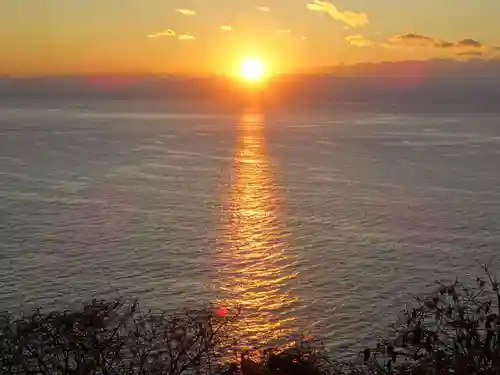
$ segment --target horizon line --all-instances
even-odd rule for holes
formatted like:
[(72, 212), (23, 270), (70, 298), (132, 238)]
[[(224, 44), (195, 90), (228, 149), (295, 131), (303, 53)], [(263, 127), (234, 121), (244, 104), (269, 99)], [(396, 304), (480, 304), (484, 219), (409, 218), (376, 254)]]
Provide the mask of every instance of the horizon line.
[[(97, 72), (75, 72), (53, 73), (44, 74), (42, 73), (24, 74), (0, 73), (0, 79), (19, 79), (52, 78), (99, 77), (144, 77), (148, 76), (160, 78), (227, 78), (234, 79), (233, 75), (229, 73), (203, 72), (154, 72), (150, 71), (126, 72)], [(463, 60), (439, 58), (438, 59), (418, 60), (384, 60), (376, 62), (371, 61), (351, 63), (341, 63), (334, 65), (330, 65), (319, 67), (312, 69), (299, 69), (292, 71), (273, 74), (269, 80), (273, 80), (280, 77), (301, 76), (313, 76), (332, 75), (337, 69), (350, 68), (354, 68), (360, 66), (380, 66), (386, 64), (407, 64), (412, 63), (425, 65), (431, 63), (443, 62), (458, 64), (483, 63), (483, 64), (492, 63), (500, 64), (500, 60), (496, 59), (471, 59)]]

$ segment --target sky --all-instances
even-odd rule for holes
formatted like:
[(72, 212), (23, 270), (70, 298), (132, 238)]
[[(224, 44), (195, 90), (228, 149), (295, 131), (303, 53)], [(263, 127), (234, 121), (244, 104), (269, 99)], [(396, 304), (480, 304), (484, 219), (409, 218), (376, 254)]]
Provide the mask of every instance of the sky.
[(498, 19), (500, 0), (423, 0), (411, 1), (389, 0), (123, 0), (0, 0), (0, 75), (22, 76), (27, 75), (55, 75), (105, 73), (146, 73), (233, 74), (243, 58), (252, 57), (261, 59), (269, 71), (275, 73), (314, 71), (335, 65), (400, 60), (421, 60), (441, 58), (462, 59), (500, 59), (500, 26)]

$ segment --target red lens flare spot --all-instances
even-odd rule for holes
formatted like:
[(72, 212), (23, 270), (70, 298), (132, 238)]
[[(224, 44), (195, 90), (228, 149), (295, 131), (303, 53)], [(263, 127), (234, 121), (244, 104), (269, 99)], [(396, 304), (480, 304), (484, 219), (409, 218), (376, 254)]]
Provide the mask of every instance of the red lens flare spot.
[(226, 316), (227, 312), (227, 308), (223, 307), (219, 307), (216, 312), (219, 317), (222, 317)]

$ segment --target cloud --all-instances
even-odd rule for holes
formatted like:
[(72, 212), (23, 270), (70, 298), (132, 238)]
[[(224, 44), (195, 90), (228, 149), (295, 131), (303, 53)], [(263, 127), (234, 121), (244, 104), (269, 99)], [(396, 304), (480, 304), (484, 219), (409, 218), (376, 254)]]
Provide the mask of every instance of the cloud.
[(287, 29), (280, 29), (276, 30), (276, 33), (279, 34), (290, 34), (291, 32), (291, 30)]
[(187, 15), (192, 16), (196, 15), (196, 11), (191, 9), (183, 8), (179, 9), (176, 9), (176, 11), (184, 15)]
[(220, 30), (225, 31), (231, 31), (233, 30), (232, 26), (228, 25), (222, 25), (221, 27), (220, 25)]
[(193, 40), (197, 39), (192, 35), (188, 34), (180, 34), (178, 35), (174, 30), (170, 29), (165, 30), (147, 35), (148, 38), (172, 37), (177, 37), (178, 40)]
[(480, 48), (483, 46), (480, 42), (473, 39), (463, 39), (457, 43), (457, 46), (464, 47), (469, 47)]
[(356, 34), (358, 35), (352, 35), (345, 37), (345, 40), (349, 42), (352, 45), (358, 47), (370, 47), (374, 45), (375, 44), (371, 41), (367, 39), (362, 35)]
[(465, 51), (463, 52), (459, 52), (455, 54), (458, 56), (463, 56), (478, 57), (483, 56), (483, 52), (479, 51)]
[(445, 42), (436, 42), (436, 46), (442, 48), (481, 48), (483, 47), (482, 43), (473, 39), (464, 39), (454, 43), (449, 42), (443, 41)]
[(395, 43), (400, 43), (414, 45), (430, 45), (435, 46), (436, 42), (434, 39), (424, 35), (412, 32), (401, 34), (391, 37), (389, 41)]
[(178, 37), (179, 40), (194, 40), (197, 39), (193, 36), (189, 34), (180, 34)]
[(426, 46), (445, 49), (449, 48), (462, 50), (467, 49), (478, 49), (483, 47), (482, 43), (473, 39), (463, 39), (457, 42), (453, 42), (437, 40), (428, 36), (412, 32), (407, 33), (396, 35), (389, 39), (389, 42), (400, 44), (404, 44), (412, 46)]
[(342, 22), (352, 27), (358, 27), (363, 26), (369, 23), (368, 17), (366, 13), (359, 13), (348, 11), (341, 11), (334, 5), (331, 2), (322, 0), (313, 0), (312, 3), (307, 4), (307, 9), (314, 11), (324, 12), (331, 16), (334, 19)]
[(255, 9), (260, 12), (264, 12), (266, 13), (270, 12), (270, 8), (266, 6), (257, 6)]
[(176, 36), (176, 32), (174, 30), (170, 29), (167, 29), (156, 33), (154, 33), (147, 35), (148, 38), (152, 38), (167, 37), (171, 37)]
[(461, 57), (494, 58), (500, 54), (500, 46), (493, 46), (484, 44), (477, 40), (470, 38), (466, 38), (455, 41), (440, 40), (421, 34), (412, 32), (396, 35), (379, 44), (380, 47), (391, 49), (403, 49), (409, 47), (425, 48), (429, 51), (445, 53), (456, 57)]
[(456, 46), (455, 43), (444, 41), (440, 41), (442, 42), (435, 42), (435, 46), (439, 48), (451, 48)]

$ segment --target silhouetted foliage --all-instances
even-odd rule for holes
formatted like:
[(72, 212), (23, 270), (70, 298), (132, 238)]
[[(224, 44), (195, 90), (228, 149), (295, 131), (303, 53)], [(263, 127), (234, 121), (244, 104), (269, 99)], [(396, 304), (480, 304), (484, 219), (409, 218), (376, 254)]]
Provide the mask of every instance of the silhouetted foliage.
[[(292, 348), (261, 351), (260, 360), (251, 359), (253, 352), (234, 353), (232, 348), (237, 344), (238, 333), (232, 323), (239, 315), (220, 316), (209, 309), (191, 310), (173, 315), (140, 311), (137, 303), (94, 301), (78, 311), (44, 313), (37, 311), (28, 316), (15, 317), (4, 315), (0, 317), (0, 372), (6, 374), (161, 374), (171, 375), (186, 374), (263, 375), (384, 374), (500, 374), (500, 286), (485, 267), (487, 278), (478, 278), (472, 288), (457, 281), (449, 285), (439, 285), (436, 291), (429, 296), (416, 298), (416, 303), (404, 310), (396, 325), (393, 333), (380, 340), (377, 345), (363, 349), (358, 358), (350, 361), (335, 361), (314, 341), (297, 342)], [(232, 353), (236, 358), (229, 362)]]
[(500, 374), (500, 288), (498, 283), (485, 268), (487, 279), (478, 278), (472, 287), (457, 281), (449, 285), (440, 284), (435, 292), (425, 297), (416, 297), (414, 305), (405, 310), (395, 326), (395, 332), (391, 338), (380, 340), (376, 348), (366, 348), (363, 352), (361, 361), (342, 364), (342, 368), (337, 367), (337, 371), (345, 373), (360, 374)]
[(179, 374), (189, 372), (212, 372), (211, 368), (216, 365), (221, 354), (215, 348), (223, 348), (225, 342), (229, 342), (231, 333), (226, 329), (234, 317), (219, 317), (211, 313), (211, 309), (191, 310), (172, 316), (164, 314), (141, 313), (136, 302), (126, 303), (120, 300), (111, 302), (95, 301), (76, 312), (56, 312), (45, 314), (36, 311), (33, 315), (14, 319), (5, 315), (1, 320), (0, 343), (1, 372), (12, 374)]

